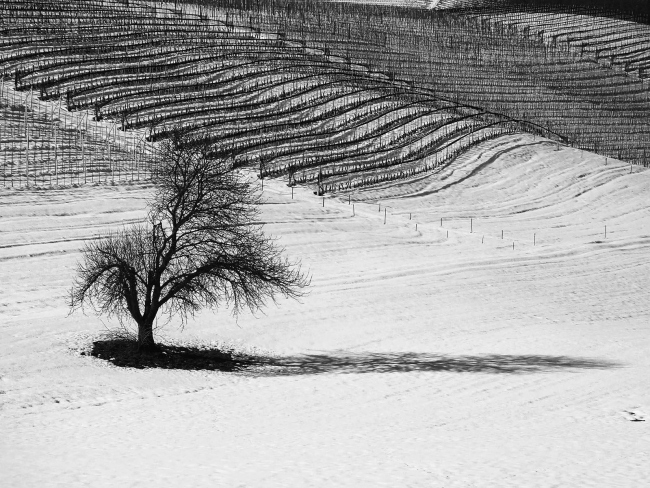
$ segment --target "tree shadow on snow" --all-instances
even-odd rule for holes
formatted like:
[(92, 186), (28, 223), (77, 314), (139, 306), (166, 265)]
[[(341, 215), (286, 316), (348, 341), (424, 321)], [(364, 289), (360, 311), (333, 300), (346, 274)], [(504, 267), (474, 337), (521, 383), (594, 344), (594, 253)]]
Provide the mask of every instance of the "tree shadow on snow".
[(549, 372), (563, 370), (596, 369), (606, 369), (621, 366), (616, 363), (599, 359), (541, 355), (471, 355), (452, 356), (421, 353), (335, 353), (333, 354), (318, 354), (264, 359), (259, 362), (268, 366), (259, 372), (264, 375), (292, 375), (338, 373), (358, 374), (365, 373), (451, 372), (461, 373), (516, 374)]
[(210, 348), (159, 345), (156, 351), (140, 352), (131, 340), (95, 340), (90, 355), (106, 360), (119, 367), (200, 370), (211, 370), (248, 373), (257, 376), (275, 376), (329, 374), (436, 372), (507, 374), (541, 373), (565, 370), (606, 369), (621, 366), (616, 363), (600, 359), (542, 355), (468, 355), (454, 356), (425, 353), (365, 353), (337, 352), (277, 357), (265, 357), (235, 354)]
[(87, 354), (107, 361), (119, 367), (127, 367), (141, 369), (150, 368), (196, 370), (208, 370), (233, 371), (241, 367), (240, 361), (234, 359), (231, 354), (212, 348), (206, 348), (190, 346), (182, 346), (158, 344), (154, 350), (139, 351), (136, 341), (125, 339), (107, 339), (94, 341), (91, 350)]

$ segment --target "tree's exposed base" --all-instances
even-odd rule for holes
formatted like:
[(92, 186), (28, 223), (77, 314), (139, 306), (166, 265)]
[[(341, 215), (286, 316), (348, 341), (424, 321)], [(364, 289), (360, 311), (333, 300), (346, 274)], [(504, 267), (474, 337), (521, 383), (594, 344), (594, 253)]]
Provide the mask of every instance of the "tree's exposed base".
[(233, 371), (245, 363), (240, 360), (234, 360), (231, 354), (214, 349), (203, 349), (195, 347), (185, 347), (157, 344), (142, 347), (138, 347), (137, 341), (121, 339), (111, 339), (109, 340), (100, 340), (93, 342), (93, 348), (89, 354), (93, 356), (110, 362), (117, 366), (137, 368), (139, 369), (148, 368)]
[(138, 352), (142, 354), (154, 354), (158, 353), (162, 351), (161, 347), (159, 345), (152, 342), (152, 343), (143, 344), (139, 344), (138, 348)]

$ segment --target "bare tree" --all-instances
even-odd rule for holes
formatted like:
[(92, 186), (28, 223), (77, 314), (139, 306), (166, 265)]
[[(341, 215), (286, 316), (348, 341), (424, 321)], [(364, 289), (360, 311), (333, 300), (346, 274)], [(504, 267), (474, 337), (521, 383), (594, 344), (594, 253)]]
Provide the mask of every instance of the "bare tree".
[(264, 234), (261, 225), (257, 224), (259, 195), (252, 183), (233, 171), (224, 161), (207, 159), (205, 148), (182, 145), (180, 138), (164, 143), (161, 153), (159, 172), (155, 179), (155, 191), (145, 223), (113, 232), (102, 239), (86, 245), (69, 298), (71, 312), (88, 304), (97, 312), (123, 319), (133, 319), (138, 325), (138, 342), (141, 349), (154, 348), (153, 326), (155, 319), (161, 315), (180, 318), (183, 324), (197, 311), (204, 307), (232, 306), (234, 315), (245, 309), (258, 311), (269, 298), (275, 300), (277, 295), (295, 298), (301, 297), (310, 280), (301, 272), (299, 264), (290, 262), (282, 256), (283, 249), (277, 247), (273, 239)]

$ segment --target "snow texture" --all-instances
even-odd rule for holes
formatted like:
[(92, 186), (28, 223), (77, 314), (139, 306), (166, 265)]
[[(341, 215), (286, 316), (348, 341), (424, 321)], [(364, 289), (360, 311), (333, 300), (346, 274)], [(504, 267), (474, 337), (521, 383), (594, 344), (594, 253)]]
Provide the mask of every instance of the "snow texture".
[(313, 276), (311, 294), (300, 302), (281, 301), (258, 317), (243, 315), (236, 322), (226, 310), (203, 312), (181, 332), (174, 323), (157, 332), (160, 340), (204, 343), (274, 358), (273, 365), (236, 373), (120, 368), (80, 353), (111, 324), (91, 314), (67, 314), (65, 299), (83, 241), (142, 217), (151, 188), (145, 184), (40, 190), (0, 190), (0, 484), (4, 487), (224, 486), (239, 487), (457, 487), (642, 486), (650, 478), (649, 391), (650, 347), (650, 171), (524, 135), (512, 135), (480, 145), (442, 171), (352, 194), (322, 199), (307, 188), (292, 190), (279, 180), (265, 180), (262, 215), (267, 229)]

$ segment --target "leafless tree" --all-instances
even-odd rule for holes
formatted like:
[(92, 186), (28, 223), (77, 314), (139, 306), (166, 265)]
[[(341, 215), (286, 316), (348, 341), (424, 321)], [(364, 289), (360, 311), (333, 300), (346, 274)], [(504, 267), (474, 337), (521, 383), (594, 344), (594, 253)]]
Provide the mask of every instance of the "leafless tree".
[(183, 324), (201, 308), (231, 306), (234, 314), (246, 309), (257, 311), (270, 299), (275, 300), (278, 295), (295, 298), (301, 297), (310, 280), (301, 272), (299, 263), (293, 263), (282, 256), (283, 249), (276, 246), (274, 239), (264, 234), (258, 219), (259, 193), (253, 183), (234, 171), (223, 161), (206, 158), (206, 148), (185, 146), (178, 137), (164, 144), (159, 157), (159, 172), (155, 179), (155, 191), (144, 223), (112, 232), (102, 239), (87, 244), (77, 268), (77, 277), (70, 291), (69, 304), (72, 312), (87, 303), (98, 313), (134, 320), (137, 324), (139, 349), (155, 348), (153, 329), (155, 319), (161, 315), (180, 318)]

